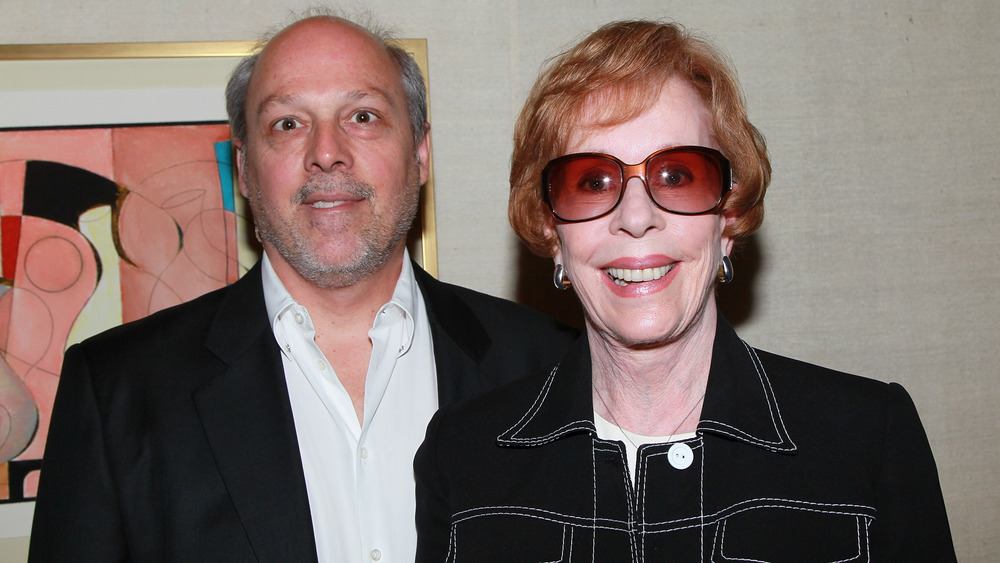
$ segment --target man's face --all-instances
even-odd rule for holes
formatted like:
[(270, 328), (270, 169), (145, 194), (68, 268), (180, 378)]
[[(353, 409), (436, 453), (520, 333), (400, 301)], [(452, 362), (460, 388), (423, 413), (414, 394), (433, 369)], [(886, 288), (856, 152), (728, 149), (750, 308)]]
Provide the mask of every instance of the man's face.
[(290, 274), (289, 267), (306, 281), (320, 287), (349, 286), (379, 271), (392, 259), (402, 257), (403, 239), (416, 213), (420, 187), (428, 176), (428, 143), (426, 137), (414, 148), (406, 98), (398, 69), (387, 52), (365, 32), (347, 23), (317, 17), (297, 23), (274, 38), (259, 58), (247, 91), (247, 138), (239, 153), (241, 189), (249, 200), (261, 241), (279, 275)]

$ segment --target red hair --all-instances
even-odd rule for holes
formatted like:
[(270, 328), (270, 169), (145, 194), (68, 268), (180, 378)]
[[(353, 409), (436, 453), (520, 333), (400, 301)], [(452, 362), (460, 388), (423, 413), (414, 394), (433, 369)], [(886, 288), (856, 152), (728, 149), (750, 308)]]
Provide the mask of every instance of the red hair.
[(655, 103), (664, 84), (672, 77), (681, 78), (693, 86), (709, 110), (714, 135), (722, 152), (732, 162), (734, 182), (740, 184), (726, 199), (721, 212), (736, 219), (724, 232), (739, 245), (758, 229), (763, 219), (763, 201), (771, 170), (763, 137), (749, 121), (739, 83), (727, 59), (708, 42), (693, 35), (677, 24), (648, 21), (624, 21), (606, 24), (579, 43), (549, 62), (536, 81), (515, 124), (510, 180), (509, 219), (515, 231), (534, 253), (551, 257), (556, 249), (556, 236), (549, 227), (555, 223), (541, 196), (541, 171), (550, 160), (563, 154), (570, 134), (584, 119), (585, 106), (601, 108), (601, 115), (587, 114), (586, 118), (595, 118), (597, 127), (610, 127), (629, 121)]

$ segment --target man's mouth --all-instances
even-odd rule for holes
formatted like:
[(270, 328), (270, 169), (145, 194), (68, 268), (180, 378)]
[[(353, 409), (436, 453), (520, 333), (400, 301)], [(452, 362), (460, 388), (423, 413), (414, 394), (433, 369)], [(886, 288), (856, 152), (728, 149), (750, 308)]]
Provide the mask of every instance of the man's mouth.
[(611, 268), (606, 268), (605, 271), (615, 284), (622, 286), (626, 286), (631, 283), (636, 283), (652, 281), (663, 277), (674, 267), (674, 263), (669, 265), (651, 268), (637, 269)]
[(319, 200), (321, 201), (316, 201), (310, 204), (311, 207), (318, 209), (323, 209), (335, 207), (347, 203), (344, 201), (327, 201)]

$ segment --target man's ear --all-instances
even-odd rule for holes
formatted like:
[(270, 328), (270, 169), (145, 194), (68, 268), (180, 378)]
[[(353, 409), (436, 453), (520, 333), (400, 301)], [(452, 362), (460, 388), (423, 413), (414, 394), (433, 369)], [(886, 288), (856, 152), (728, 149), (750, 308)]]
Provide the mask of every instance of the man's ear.
[(238, 180), (239, 191), (245, 198), (248, 197), (245, 178), (244, 145), (242, 141), (234, 138), (232, 141), (234, 157), (234, 161), (236, 168), (236, 173)]
[(430, 124), (425, 122), (425, 131), (422, 139), (416, 148), (416, 153), (418, 161), (420, 180), (420, 185), (424, 185), (429, 178), (430, 172)]

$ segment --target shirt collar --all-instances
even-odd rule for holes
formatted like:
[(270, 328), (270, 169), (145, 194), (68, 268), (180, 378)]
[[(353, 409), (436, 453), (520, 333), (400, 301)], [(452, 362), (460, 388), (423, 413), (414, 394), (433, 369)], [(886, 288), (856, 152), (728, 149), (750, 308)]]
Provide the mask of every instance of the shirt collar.
[(278, 317), (286, 310), (296, 304), (294, 299), (287, 290), (274, 270), (266, 252), (262, 256), (261, 265), (262, 281), (265, 305), (270, 326), (274, 327), (278, 321)]
[[(417, 321), (416, 314), (421, 309), (417, 306), (420, 294), (414, 275), (412, 264), (409, 257), (408, 250), (404, 249), (403, 262), (399, 278), (390, 301), (381, 307), (379, 312), (389, 311), (395, 308), (401, 313), (404, 330), (402, 344), (398, 354), (404, 354), (412, 345), (415, 327)], [(381, 315), (376, 315), (377, 320)]]
[[(398, 307), (402, 315), (405, 327), (404, 336), (404, 348), (401, 353), (408, 349), (412, 343), (414, 328), (419, 320), (416, 316), (420, 310), (418, 306), (420, 294), (415, 278), (412, 264), (407, 250), (404, 248), (403, 264), (391, 299), (378, 310), (380, 312)], [(298, 305), (276, 273), (266, 253), (263, 253), (261, 266), (264, 300), (270, 326), (275, 327), (282, 313), (291, 307)]]

